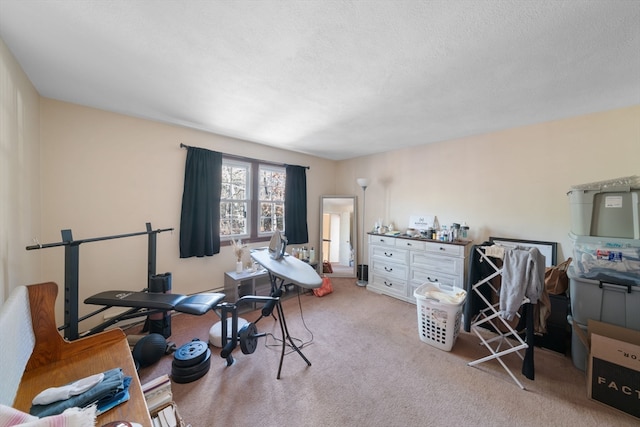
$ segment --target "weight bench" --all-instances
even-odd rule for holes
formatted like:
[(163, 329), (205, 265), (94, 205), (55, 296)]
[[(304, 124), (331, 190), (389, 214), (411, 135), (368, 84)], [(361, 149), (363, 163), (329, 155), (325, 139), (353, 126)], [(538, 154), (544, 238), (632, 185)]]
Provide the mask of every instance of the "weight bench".
[[(107, 327), (125, 319), (134, 318), (171, 310), (198, 316), (203, 315), (210, 310), (217, 310), (219, 316), (222, 320), (222, 330), (223, 344), (220, 356), (226, 359), (228, 367), (232, 365), (234, 360), (231, 354), (239, 342), (243, 353), (250, 354), (254, 352), (256, 347), (256, 340), (265, 334), (258, 334), (254, 323), (250, 323), (247, 328), (238, 329), (238, 305), (245, 303), (264, 303), (263, 316), (269, 316), (280, 295), (274, 297), (260, 296), (244, 296), (234, 303), (224, 302), (225, 294), (219, 293), (201, 293), (188, 296), (178, 294), (112, 290), (99, 293), (84, 300), (85, 304), (102, 305), (102, 308), (80, 319), (83, 320), (94, 315), (113, 307), (127, 307), (131, 309), (87, 331), (88, 336), (101, 331)], [(227, 332), (227, 318), (232, 319), (231, 334)]]
[(220, 302), (224, 299), (225, 294), (219, 293), (204, 293), (187, 296), (178, 294), (145, 292), (137, 292), (117, 290), (101, 292), (84, 300), (85, 304), (100, 305), (110, 308), (116, 306), (142, 309), (167, 311), (171, 310), (194, 315), (202, 315), (211, 310)]
[(91, 335), (104, 330), (108, 327), (121, 321), (173, 310), (179, 312), (200, 316), (213, 309), (225, 298), (225, 294), (219, 293), (202, 293), (189, 296), (185, 295), (157, 292), (113, 290), (101, 292), (84, 300), (84, 304), (99, 305), (103, 307), (77, 320), (84, 320), (113, 307), (125, 307), (129, 310), (103, 322), (87, 331), (84, 335)]

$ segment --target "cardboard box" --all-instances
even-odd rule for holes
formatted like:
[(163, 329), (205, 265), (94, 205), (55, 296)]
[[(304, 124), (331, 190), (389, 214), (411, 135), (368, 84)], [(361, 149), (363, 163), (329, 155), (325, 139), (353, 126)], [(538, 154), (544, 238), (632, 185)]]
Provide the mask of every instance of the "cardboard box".
[(587, 391), (588, 397), (640, 419), (640, 331), (633, 330), (589, 319), (587, 327), (588, 336), (584, 336), (584, 331), (574, 326), (574, 331), (581, 335), (581, 340), (585, 340), (589, 349), (587, 376)]

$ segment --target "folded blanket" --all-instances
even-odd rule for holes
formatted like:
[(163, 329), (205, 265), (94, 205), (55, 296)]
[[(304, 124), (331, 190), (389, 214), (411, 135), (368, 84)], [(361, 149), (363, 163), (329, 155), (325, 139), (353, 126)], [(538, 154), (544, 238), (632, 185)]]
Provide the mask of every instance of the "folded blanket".
[(71, 407), (78, 407), (82, 408), (96, 403), (99, 407), (110, 401), (119, 393), (125, 391), (128, 387), (130, 381), (125, 382), (125, 378), (131, 378), (125, 377), (121, 368), (115, 368), (104, 373), (104, 377), (101, 382), (83, 393), (73, 396), (68, 399), (59, 401), (45, 405), (32, 405), (29, 412), (30, 414), (38, 417), (42, 417), (59, 414)]
[(47, 405), (58, 401), (65, 400), (77, 395), (84, 393), (98, 384), (104, 379), (104, 374), (100, 373), (86, 377), (61, 387), (52, 387), (45, 390), (40, 393), (33, 399), (32, 404), (37, 405)]

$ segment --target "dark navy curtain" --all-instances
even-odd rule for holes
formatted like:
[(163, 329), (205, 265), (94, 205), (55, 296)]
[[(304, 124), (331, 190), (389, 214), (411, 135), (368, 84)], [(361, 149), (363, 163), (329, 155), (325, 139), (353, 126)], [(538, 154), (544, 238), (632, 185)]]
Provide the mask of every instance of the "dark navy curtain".
[(220, 252), (220, 205), (222, 170), (222, 153), (194, 147), (187, 147), (187, 153), (183, 194), (180, 225), (180, 258), (211, 256)]
[(307, 211), (306, 171), (307, 167), (286, 165), (285, 202), (284, 201), (285, 210), (285, 234), (289, 244), (299, 244), (308, 242)]

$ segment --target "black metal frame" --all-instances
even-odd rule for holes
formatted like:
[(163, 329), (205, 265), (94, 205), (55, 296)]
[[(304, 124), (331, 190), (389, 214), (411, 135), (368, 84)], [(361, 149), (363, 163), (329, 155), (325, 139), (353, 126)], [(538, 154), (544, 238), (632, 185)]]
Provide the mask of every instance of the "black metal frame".
[[(242, 297), (234, 303), (224, 302), (218, 305), (220, 311), (221, 325), (222, 349), (220, 355), (227, 360), (227, 366), (231, 366), (235, 360), (231, 354), (236, 347), (239, 339), (238, 328), (238, 305), (242, 303), (265, 303), (260, 316), (253, 324), (257, 324), (263, 317), (273, 316), (273, 310), (275, 307), (277, 314), (277, 319), (279, 323), (282, 334), (282, 348), (277, 375), (277, 379), (280, 379), (283, 362), (287, 346), (289, 346), (299, 354), (309, 367), (311, 363), (295, 343), (289, 333), (284, 313), (281, 302), (281, 296), (284, 291), (284, 279), (278, 277), (269, 272), (269, 276), (271, 284), (271, 296), (248, 296)], [(232, 319), (231, 332), (231, 336), (227, 332), (227, 319), (230, 314)], [(258, 334), (249, 338), (254, 339), (266, 336), (264, 334)]]
[[(79, 250), (80, 244), (85, 243), (144, 235), (148, 235), (148, 267), (147, 290), (152, 276), (156, 274), (156, 256), (157, 234), (167, 231), (173, 231), (173, 228), (152, 230), (150, 223), (146, 223), (146, 231), (85, 239), (74, 240), (70, 229), (61, 230), (62, 242), (26, 246), (26, 250), (35, 250), (53, 247), (65, 246), (64, 323), (58, 330), (64, 330), (64, 339), (71, 340), (79, 339), (78, 325), (80, 321), (87, 319), (111, 307), (104, 307), (79, 319)], [(91, 329), (89, 334), (98, 332), (113, 324), (125, 319), (134, 318), (160, 312), (162, 310), (148, 310), (137, 308), (130, 310)]]
[(539, 249), (541, 253), (547, 252), (551, 252), (551, 260), (546, 259), (547, 267), (551, 266), (556, 265), (557, 261), (557, 242), (552, 242), (533, 240), (515, 239), (511, 238), (493, 237), (489, 237), (489, 241), (493, 243), (500, 244), (498, 243), (503, 242), (509, 245), (529, 247), (535, 247)]

